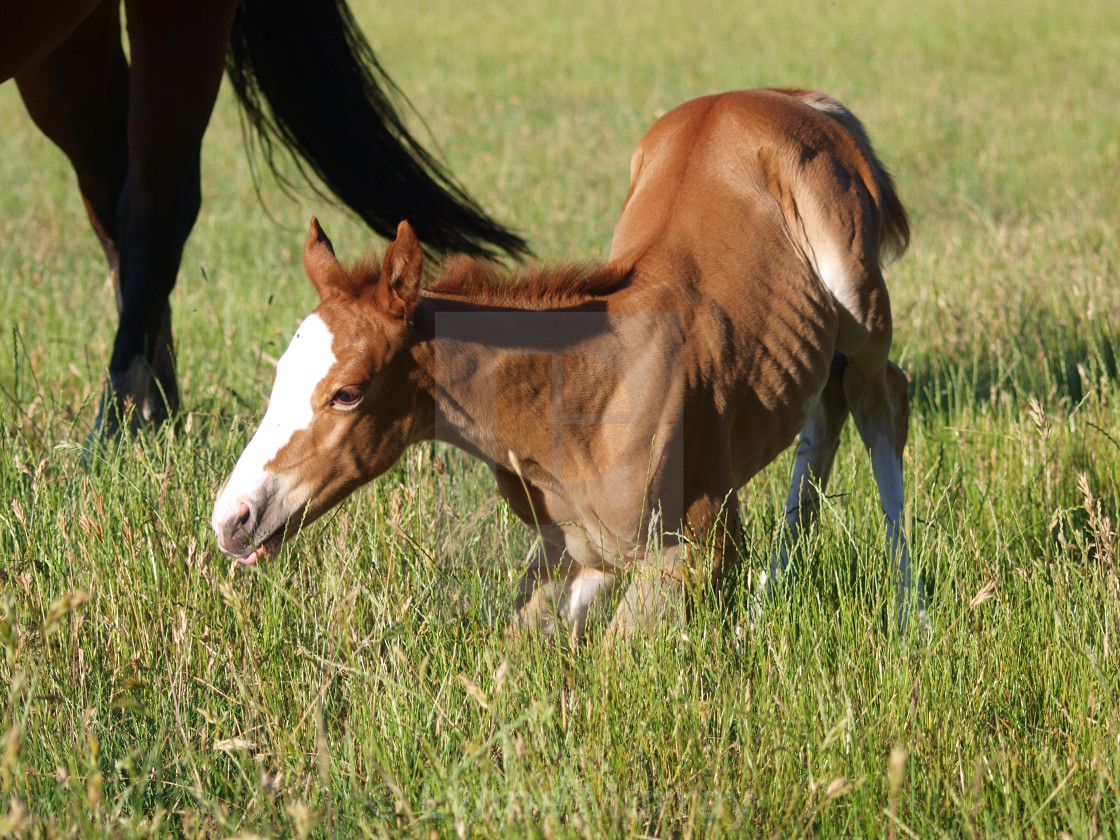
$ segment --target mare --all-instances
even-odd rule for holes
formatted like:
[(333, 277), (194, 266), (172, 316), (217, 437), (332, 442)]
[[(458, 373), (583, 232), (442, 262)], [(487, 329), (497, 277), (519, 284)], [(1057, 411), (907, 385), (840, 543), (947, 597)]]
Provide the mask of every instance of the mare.
[(398, 94), (357, 27), (344, 0), (123, 0), (131, 54), (127, 59), (121, 41), (121, 0), (39, 0), (0, 4), (0, 82), (14, 77), (32, 119), (71, 161), (91, 224), (99, 237), (116, 284), (119, 321), (97, 427), (107, 437), (116, 433), (125, 410), (134, 406), (133, 423), (163, 421), (178, 405), (169, 302), (185, 242), (200, 209), (200, 146), (216, 97), (224, 66), (271, 166), (275, 144), (285, 147), (375, 231), (390, 237), (401, 217), (415, 218), (427, 245), (436, 250), (525, 253), (523, 240), (490, 219), (405, 129), (392, 101)]
[(694, 586), (717, 585), (740, 556), (737, 490), (800, 435), (782, 534), (765, 587), (792, 575), (796, 536), (816, 519), (843, 427), (849, 412), (869, 453), (885, 519), (889, 554), (898, 564), (898, 616), (903, 625), (914, 597), (903, 523), (902, 455), (908, 428), (908, 381), (889, 358), (893, 323), (880, 261), (905, 249), (910, 235), (906, 213), (860, 122), (840, 103), (818, 92), (761, 90), (709, 96), (685, 103), (659, 119), (639, 143), (631, 161), (631, 184), (605, 265), (538, 267), (513, 276), (475, 257), (449, 258), (423, 289), (421, 247), (407, 222), (384, 254), (344, 268), (313, 219), (303, 264), (321, 299), (277, 364), (272, 395), (261, 425), (217, 495), (212, 523), (221, 550), (254, 563), (396, 461), (409, 445), (434, 438), (455, 445), (489, 464), (511, 509), (544, 539), (518, 586), (516, 622), (582, 632), (591, 604), (626, 580), (610, 633), (649, 625)]

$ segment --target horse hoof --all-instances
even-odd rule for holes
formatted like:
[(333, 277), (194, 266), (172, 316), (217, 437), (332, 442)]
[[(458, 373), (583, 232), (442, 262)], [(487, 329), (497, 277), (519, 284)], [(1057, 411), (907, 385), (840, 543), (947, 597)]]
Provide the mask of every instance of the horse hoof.
[(133, 360), (125, 374), (108, 378), (103, 389), (99, 411), (89, 438), (104, 441), (119, 440), (124, 433), (135, 434), (145, 427), (163, 425), (179, 407), (179, 397), (173, 369), (156, 372), (146, 360), (138, 358)]

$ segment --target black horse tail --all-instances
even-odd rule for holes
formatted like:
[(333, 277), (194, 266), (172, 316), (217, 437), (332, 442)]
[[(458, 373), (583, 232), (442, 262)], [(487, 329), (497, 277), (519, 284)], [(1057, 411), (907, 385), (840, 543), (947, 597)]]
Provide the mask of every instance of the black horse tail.
[(241, 0), (235, 16), (226, 68), (250, 125), (255, 129), (270, 169), (283, 181), (273, 158), (276, 140), (299, 156), (295, 159), (302, 171), (305, 163), (340, 200), (382, 236), (392, 239), (400, 221), (407, 218), (426, 247), (439, 252), (461, 252), (491, 256), (502, 250), (516, 258), (529, 254), (524, 239), (490, 218), (434, 157), (409, 134), (394, 106), (393, 97), (404, 98), (379, 63), (344, 0)]

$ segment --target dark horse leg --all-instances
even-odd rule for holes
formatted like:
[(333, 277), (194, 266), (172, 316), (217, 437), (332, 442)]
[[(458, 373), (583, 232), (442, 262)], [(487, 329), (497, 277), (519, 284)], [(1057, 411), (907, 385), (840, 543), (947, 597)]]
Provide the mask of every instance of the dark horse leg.
[(131, 410), (132, 426), (164, 420), (178, 405), (169, 304), (184, 244), (196, 218), (201, 200), (199, 160), (202, 140), (219, 87), (235, 4), (232, 0), (193, 3), (188, 0), (126, 0), (132, 64), (130, 72), (121, 50), (118, 1), (107, 0), (57, 51), (16, 78), (32, 118), (71, 157), (93, 223), (117, 277), (119, 325), (109, 366), (109, 379), (96, 427), (102, 436), (112, 437)]
[(0, 82), (12, 78), (24, 69), (41, 60), (60, 45), (98, 7), (100, 0), (51, 0), (51, 2), (0, 2)]
[(119, 256), (117, 247), (116, 206), (123, 188), (128, 164), (126, 131), (128, 106), (128, 66), (121, 45), (117, 0), (109, 0), (99, 6), (44, 58), (22, 66), (15, 78), (29, 113), (41, 130), (67, 155), (74, 169), (89, 218), (103, 246), (115, 283), (119, 281)]
[[(125, 0), (131, 53), (128, 123), (128, 171), (117, 208), (121, 300), (120, 323), (110, 362), (110, 383), (114, 397), (105, 404), (119, 413), (131, 400), (137, 408), (135, 421), (161, 421), (178, 406), (169, 303), (185, 242), (195, 222), (201, 202), (200, 173), (201, 144), (219, 88), (236, 0)], [(102, 410), (102, 425), (110, 422)]]

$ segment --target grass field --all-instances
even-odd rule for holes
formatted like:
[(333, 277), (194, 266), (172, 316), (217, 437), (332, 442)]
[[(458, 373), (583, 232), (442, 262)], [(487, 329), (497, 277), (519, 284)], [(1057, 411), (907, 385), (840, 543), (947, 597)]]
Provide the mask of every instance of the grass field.
[[(497, 0), (480, 8), (448, 1), (363, 0), (357, 11), (381, 58), (421, 114), (453, 172), (499, 217), (520, 227), (541, 257), (603, 257), (627, 184), (629, 151), (656, 114), (695, 95), (741, 86), (810, 86), (836, 94), (863, 119), (913, 216), (914, 245), (888, 272), (897, 323), (895, 357), (912, 377), (913, 413), (906, 467), (912, 548), (931, 597), (932, 640), (901, 639), (888, 618), (893, 597), (870, 466), (849, 428), (808, 565), (795, 589), (750, 630), (742, 604), (700, 604), (690, 623), (605, 651), (597, 627), (578, 648), (508, 634), (504, 622), (532, 536), (496, 498), (486, 470), (454, 450), (425, 445), (261, 568), (238, 568), (219, 554), (207, 524), (214, 494), (264, 409), (273, 362), (316, 297), (299, 264), (308, 217), (317, 213), (344, 258), (375, 244), (368, 232), (306, 191), (291, 199), (266, 178), (258, 202), (232, 101), (224, 92), (205, 142), (203, 207), (174, 296), (184, 413), (177, 422), (81, 466), (116, 320), (105, 268), (65, 161), (31, 126), (10, 83), (0, 91), (0, 834), (32, 836), (889, 836), (1120, 836), (1120, 373), (1120, 109), (1120, 26), (1112, 0), (747, 3), (588, 3)], [(787, 454), (742, 492), (748, 571), (763, 569), (773, 544), (791, 462)]]

